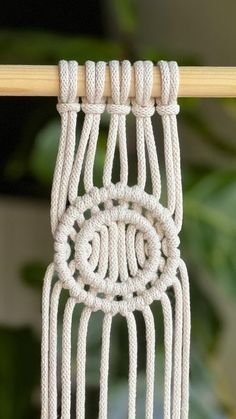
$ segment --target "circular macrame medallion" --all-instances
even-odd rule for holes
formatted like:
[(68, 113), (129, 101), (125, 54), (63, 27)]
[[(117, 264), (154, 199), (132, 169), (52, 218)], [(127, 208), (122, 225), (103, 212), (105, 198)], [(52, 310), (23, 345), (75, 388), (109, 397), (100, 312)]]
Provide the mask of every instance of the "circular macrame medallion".
[[(131, 187), (116, 184), (106, 188), (94, 188), (82, 197), (78, 197), (74, 205), (70, 205), (61, 219), (55, 235), (55, 263), (58, 275), (65, 288), (69, 289), (71, 295), (94, 310), (101, 310), (115, 314), (119, 312), (123, 314), (135, 310), (141, 310), (146, 304), (150, 305), (152, 301), (160, 298), (162, 292), (171, 285), (175, 277), (180, 258), (178, 246), (179, 240), (174, 222), (168, 209), (164, 208), (153, 196), (148, 194), (137, 186)], [(105, 228), (109, 229), (114, 224), (119, 226), (119, 222), (124, 225), (126, 236), (129, 226), (133, 226), (135, 237), (141, 236), (142, 240), (145, 258), (143, 264), (139, 260), (137, 247), (133, 241), (133, 249), (126, 249), (127, 253), (133, 250), (137, 261), (137, 267), (135, 275), (129, 274), (125, 281), (121, 281), (119, 274), (116, 281), (112, 281), (109, 277), (109, 262), (105, 274), (99, 273), (99, 269), (91, 263), (91, 256), (94, 250), (99, 253), (98, 260), (103, 257), (101, 249), (102, 232)], [(107, 242), (107, 255), (111, 250), (112, 242)], [(93, 244), (97, 242), (96, 249), (93, 249)], [(116, 249), (119, 254), (119, 245)]]

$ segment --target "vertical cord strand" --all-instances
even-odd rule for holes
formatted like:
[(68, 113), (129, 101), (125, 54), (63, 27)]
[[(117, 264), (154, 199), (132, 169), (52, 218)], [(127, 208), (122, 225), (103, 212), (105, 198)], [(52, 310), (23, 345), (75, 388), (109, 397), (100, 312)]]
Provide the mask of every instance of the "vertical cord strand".
[(145, 419), (153, 419), (154, 397), (154, 392), (155, 370), (155, 328), (153, 315), (151, 310), (148, 305), (143, 311), (143, 315), (145, 323), (146, 331), (146, 390), (146, 408)]
[(108, 402), (108, 385), (109, 363), (110, 343), (110, 339), (112, 320), (112, 314), (105, 314), (103, 322), (102, 337), (101, 359), (100, 376), (100, 385), (99, 408), (99, 414), (98, 419), (107, 418)]
[(129, 386), (128, 409), (128, 419), (136, 419), (136, 402), (137, 380), (137, 353), (138, 349), (137, 334), (137, 328), (135, 319), (134, 314), (130, 313), (126, 316), (128, 329), (129, 345)]
[(50, 346), (49, 343), (49, 332), (50, 328), (49, 321), (50, 301), (50, 297), (52, 282), (54, 271), (54, 265), (53, 263), (48, 266), (45, 276), (42, 294), (42, 326), (41, 349), (41, 396), (42, 400), (41, 411), (41, 419), (48, 419), (49, 415), (49, 409), (48, 405), (49, 401), (48, 389), (49, 369), (49, 362), (48, 355)]
[(50, 307), (50, 328), (49, 337), (50, 341), (49, 356), (49, 414), (50, 419), (57, 419), (57, 413), (58, 403), (57, 396), (58, 398), (57, 389), (57, 363), (58, 365), (57, 358), (57, 354), (58, 342), (57, 344), (58, 336), (58, 309), (60, 296), (62, 288), (61, 282), (57, 282), (54, 286), (51, 296)]
[(173, 388), (172, 419), (181, 419), (181, 393), (182, 371), (181, 372), (182, 364), (182, 344), (183, 322), (183, 313), (182, 290), (180, 281), (176, 278), (173, 283), (173, 287), (175, 296), (174, 325), (174, 331), (173, 342), (174, 348), (173, 379)]
[(162, 296), (161, 301), (164, 319), (164, 344), (165, 350), (164, 373), (164, 414), (163, 419), (170, 419), (171, 415), (171, 391), (172, 369), (172, 349), (173, 333), (172, 314), (172, 310), (170, 302), (168, 296), (164, 293)]
[(81, 314), (80, 322), (79, 327), (77, 345), (77, 371), (76, 394), (76, 417), (80, 419), (85, 419), (85, 400), (86, 378), (86, 345), (87, 339), (88, 325), (91, 315), (91, 310), (88, 308), (84, 308)]
[(71, 409), (71, 393), (72, 389), (71, 382), (71, 338), (72, 322), (72, 318), (76, 302), (74, 298), (69, 298), (67, 301), (64, 312), (63, 320), (62, 339), (62, 368), (61, 372), (62, 390), (61, 401), (62, 399), (61, 408), (61, 419), (70, 419)]
[(182, 398), (181, 411), (182, 415), (181, 419), (188, 419), (189, 409), (189, 380), (190, 348), (190, 341), (191, 325), (190, 304), (189, 283), (188, 274), (185, 263), (181, 260), (179, 267), (183, 293), (183, 337), (182, 360)]

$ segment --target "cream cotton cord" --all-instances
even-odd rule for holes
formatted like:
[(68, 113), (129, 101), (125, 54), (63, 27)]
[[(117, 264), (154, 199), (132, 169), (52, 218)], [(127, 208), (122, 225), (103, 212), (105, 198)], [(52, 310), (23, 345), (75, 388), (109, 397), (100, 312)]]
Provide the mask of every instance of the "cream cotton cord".
[[(140, 311), (144, 318), (146, 338), (146, 388), (145, 419), (152, 419), (154, 415), (155, 385), (155, 359), (158, 352), (154, 319), (151, 306), (153, 301), (160, 301), (164, 322), (164, 382), (163, 419), (188, 419), (190, 327), (189, 281), (186, 267), (180, 255), (178, 235), (182, 225), (182, 192), (179, 142), (176, 116), (180, 110), (177, 102), (179, 75), (177, 63), (161, 61), (157, 64), (160, 68), (162, 87), (161, 97), (155, 100), (151, 96), (153, 81), (153, 64), (149, 61), (139, 61), (134, 64), (135, 84), (135, 97), (130, 101), (131, 65), (129, 61), (110, 61), (111, 97), (107, 102), (104, 97), (106, 63), (86, 61), (86, 96), (79, 101), (77, 94), (77, 61), (64, 61), (59, 62), (60, 92), (57, 108), (61, 116), (61, 134), (53, 181), (51, 201), (51, 222), (54, 241), (54, 260), (45, 274), (42, 301), (42, 342), (41, 387), (42, 400), (41, 419), (56, 419), (61, 405), (61, 419), (71, 419), (72, 367), (72, 330), (74, 310), (78, 303), (82, 308), (78, 326), (76, 364), (76, 419), (86, 419), (86, 377), (87, 337), (90, 319), (96, 310), (104, 313), (101, 337), (100, 388), (98, 411), (98, 419), (108, 419), (110, 343), (113, 317), (120, 314), (126, 319), (129, 345), (128, 402), (127, 411), (128, 419), (136, 419), (137, 367), (138, 341), (135, 311)], [(104, 111), (110, 115), (110, 120), (102, 179), (103, 185), (98, 189), (94, 175), (94, 170), (101, 118)], [(132, 187), (128, 185), (129, 173), (133, 168), (128, 158), (126, 124), (126, 118), (130, 112), (136, 120), (137, 181)], [(163, 181), (159, 166), (156, 144), (152, 123), (155, 111), (162, 117), (167, 205), (162, 204)], [(69, 291), (64, 310), (62, 330), (62, 356), (58, 357), (58, 311), (62, 289)], [(77, 114), (80, 110), (85, 114), (77, 147), (76, 142)], [(116, 147), (119, 153), (119, 180), (114, 184), (113, 171), (116, 162)], [(170, 301), (168, 294), (169, 289), (173, 290), (174, 302)], [(151, 183), (151, 192), (147, 193), (147, 185)]]

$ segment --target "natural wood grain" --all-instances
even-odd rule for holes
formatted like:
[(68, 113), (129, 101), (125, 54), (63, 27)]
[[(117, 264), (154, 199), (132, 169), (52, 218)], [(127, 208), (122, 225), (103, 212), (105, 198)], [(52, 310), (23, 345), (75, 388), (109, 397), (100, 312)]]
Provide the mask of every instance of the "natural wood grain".
[[(58, 66), (26, 65), (0, 65), (0, 96), (58, 96), (59, 92)], [(236, 97), (236, 67), (180, 67), (180, 76), (179, 97)], [(85, 96), (85, 75), (84, 66), (79, 66), (78, 77), (78, 96)], [(153, 97), (158, 97), (160, 94), (160, 74), (158, 68), (154, 66), (153, 83)], [(110, 83), (109, 70), (107, 67), (106, 75), (105, 96), (110, 96)], [(134, 76), (133, 74), (131, 87), (130, 96), (134, 96)]]

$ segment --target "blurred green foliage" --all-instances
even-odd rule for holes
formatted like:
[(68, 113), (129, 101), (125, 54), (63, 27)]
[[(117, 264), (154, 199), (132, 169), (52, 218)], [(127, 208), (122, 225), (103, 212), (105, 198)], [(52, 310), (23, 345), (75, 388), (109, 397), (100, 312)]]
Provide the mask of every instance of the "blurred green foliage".
[(78, 61), (82, 63), (88, 59), (97, 61), (102, 60), (109, 60), (115, 57), (118, 59), (122, 57), (122, 47), (117, 42), (98, 40), (100, 39), (66, 36), (44, 32), (30, 31), (12, 31), (2, 30), (0, 33), (1, 64), (56, 64), (61, 58), (70, 59), (78, 57)]
[[(234, 418), (236, 414), (233, 393), (231, 405), (226, 405), (224, 399), (219, 396), (221, 390), (211, 361), (217, 357), (217, 363), (221, 362), (217, 349), (221, 338), (221, 331), (225, 321), (224, 308), (228, 304), (236, 305), (236, 283), (234, 279), (236, 271), (236, 223), (235, 219), (236, 197), (236, 172), (228, 167), (227, 162), (236, 159), (236, 147), (234, 142), (229, 140), (217, 132), (201, 111), (204, 102), (196, 99), (182, 100), (181, 127), (187, 127), (190, 133), (199, 137), (203, 143), (220, 155), (224, 156), (226, 163), (220, 167), (188, 161), (183, 163), (184, 195), (184, 226), (182, 234), (182, 249), (189, 268), (191, 281), (192, 321), (191, 405), (190, 419), (213, 419)], [(82, 63), (87, 59), (104, 60), (128, 58), (132, 60), (140, 57), (154, 60), (170, 58), (168, 51), (155, 51), (151, 45), (148, 50), (136, 51), (135, 36), (140, 17), (134, 0), (122, 1), (115, 0), (111, 2), (116, 19), (116, 24), (121, 36), (119, 42), (78, 37), (67, 37), (49, 33), (1, 31), (0, 36), (1, 63), (53, 64), (62, 58), (67, 59), (76, 58)], [(39, 365), (39, 344), (29, 330), (14, 330), (1, 327), (0, 332), (1, 345), (0, 350), (0, 416), (6, 419), (35, 418), (37, 412), (33, 411), (32, 396), (36, 385), (39, 385), (39, 372), (35, 366)], [(19, 177), (26, 173), (30, 174), (36, 183), (50, 189), (59, 139), (60, 121), (52, 118), (39, 129), (29, 154), (25, 155), (25, 165), (19, 172)], [(116, 318), (112, 332), (111, 389), (109, 409), (112, 419), (127, 419), (127, 381), (125, 373), (127, 362), (119, 348), (124, 345), (127, 332), (124, 320)], [(98, 395), (98, 377), (101, 336), (101, 315), (96, 313), (89, 332), (88, 361), (88, 399), (93, 407)], [(41, 281), (44, 265), (39, 261), (26, 261), (20, 273), (24, 283), (37, 289)], [(101, 179), (106, 140), (107, 120), (102, 125), (96, 157), (95, 178), (98, 185)], [(140, 349), (140, 373), (138, 393), (138, 419), (144, 419), (143, 404), (145, 394), (145, 378), (144, 374), (145, 356)], [(235, 100), (225, 101), (221, 100), (221, 110), (236, 120), (236, 111)], [(195, 57), (184, 57), (176, 50), (175, 55), (177, 61), (184, 65), (202, 63)], [(162, 419), (161, 412), (162, 395), (160, 386), (157, 393), (155, 408), (155, 419)], [(157, 309), (154, 314), (158, 329), (162, 331), (161, 313)], [(140, 328), (139, 338), (142, 342), (144, 331), (142, 321), (137, 315), (136, 319)], [(160, 353), (158, 354), (158, 371), (164, 368)], [(8, 171), (17, 159), (17, 153), (9, 164)], [(230, 329), (233, 336), (236, 342), (236, 333)], [(62, 298), (61, 312), (66, 297)], [(93, 409), (91, 418), (96, 417)], [(225, 303), (222, 307), (222, 295)], [(79, 318), (80, 310), (75, 314)], [(223, 366), (220, 374), (224, 373)], [(232, 359), (228, 362), (236, 362)]]
[(28, 419), (37, 417), (37, 411), (33, 402), (33, 394), (38, 384), (40, 365), (39, 343), (37, 339), (29, 328), (9, 328), (1, 326), (0, 331), (0, 382), (0, 417), (7, 419), (13, 418), (22, 419)]

